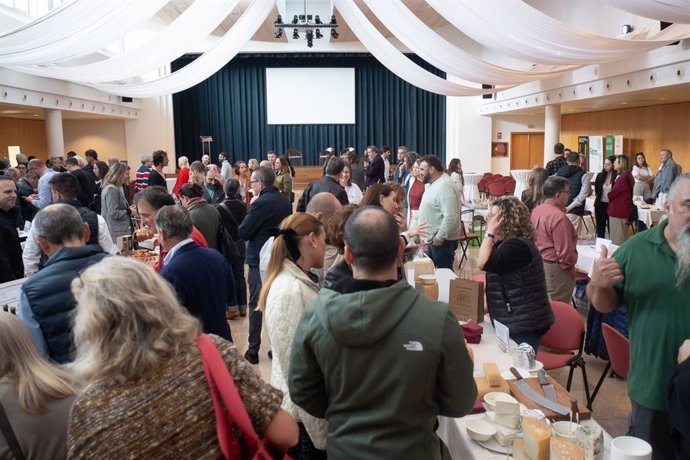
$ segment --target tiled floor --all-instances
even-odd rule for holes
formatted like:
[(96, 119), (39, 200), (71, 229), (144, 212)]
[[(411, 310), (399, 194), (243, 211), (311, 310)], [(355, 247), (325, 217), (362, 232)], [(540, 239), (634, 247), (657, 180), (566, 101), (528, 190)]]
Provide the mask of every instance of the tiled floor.
[[(616, 437), (625, 434), (628, 428), (628, 417), (630, 410), (630, 402), (627, 395), (627, 386), (626, 382), (617, 378), (607, 378), (593, 404), (593, 416), (611, 436)], [(247, 337), (248, 317), (235, 319), (230, 321), (233, 338), (239, 351), (243, 354), (247, 347)], [(607, 362), (585, 354), (587, 373), (590, 391), (593, 390)], [(264, 329), (260, 354), (260, 362), (255, 367), (264, 380), (269, 381), (271, 373), (271, 361), (266, 354), (270, 348), (267, 335)], [(586, 401), (581, 371), (576, 368), (570, 394), (582, 404)], [(567, 382), (568, 369), (548, 371), (564, 388)], [(470, 256), (469, 265), (471, 267), (477, 252), (477, 247), (468, 250)], [(585, 312), (583, 316), (586, 321)]]

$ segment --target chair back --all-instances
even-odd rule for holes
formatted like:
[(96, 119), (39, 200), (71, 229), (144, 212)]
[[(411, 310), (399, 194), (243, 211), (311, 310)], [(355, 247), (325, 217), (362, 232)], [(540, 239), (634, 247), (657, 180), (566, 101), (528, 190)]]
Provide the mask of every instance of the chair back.
[(611, 367), (616, 374), (622, 378), (627, 379), (630, 357), (630, 348), (629, 339), (627, 338), (616, 329), (605, 323), (602, 323), (602, 332), (609, 356)]
[(550, 303), (555, 317), (555, 321), (544, 336), (542, 336), (540, 343), (541, 346), (561, 351), (576, 351), (581, 352), (583, 347), (585, 326), (583, 319), (574, 307), (567, 303), (552, 300)]
[(516, 181), (514, 180), (510, 180), (512, 181), (508, 181), (505, 183), (506, 191), (507, 194), (512, 194), (515, 192), (516, 186)]
[(459, 238), (460, 240), (464, 240), (467, 239), (468, 236), (466, 230), (464, 222), (461, 219), (460, 221), (460, 229)]
[(487, 189), (487, 193), (491, 196), (498, 197), (502, 196), (506, 194), (506, 188), (504, 183), (495, 181), (488, 184)]

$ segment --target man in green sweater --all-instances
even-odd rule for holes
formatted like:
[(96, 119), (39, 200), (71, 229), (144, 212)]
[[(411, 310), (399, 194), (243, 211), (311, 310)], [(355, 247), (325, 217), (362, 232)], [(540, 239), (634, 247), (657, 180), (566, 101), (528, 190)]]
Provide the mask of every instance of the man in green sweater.
[(411, 287), (405, 280), (397, 281), (397, 258), (404, 248), (398, 236), (398, 227), (392, 215), (377, 207), (363, 207), (354, 212), (345, 226), (345, 258), (352, 266), (353, 278), (344, 278), (333, 284), (332, 289), (322, 289), (318, 297), (307, 306), (294, 337), (288, 382), (291, 400), (314, 416), (328, 420), (327, 452), (330, 459), (374, 459), (387, 458), (440, 459), (435, 429), (437, 416), (460, 417), (470, 412), (477, 395), (473, 374), (473, 364), (468, 354), (459, 323), (446, 303), (431, 300)]
[(425, 222), (429, 224), (429, 232), (430, 236), (428, 254), (436, 268), (447, 268), (452, 270), (461, 227), (460, 214), (460, 198), (458, 190), (451, 178), (444, 171), (444, 167), (439, 158), (430, 154), (422, 158), (419, 168), (424, 175), (424, 182), (430, 184), (427, 190), (423, 194), (419, 209), (419, 223)]

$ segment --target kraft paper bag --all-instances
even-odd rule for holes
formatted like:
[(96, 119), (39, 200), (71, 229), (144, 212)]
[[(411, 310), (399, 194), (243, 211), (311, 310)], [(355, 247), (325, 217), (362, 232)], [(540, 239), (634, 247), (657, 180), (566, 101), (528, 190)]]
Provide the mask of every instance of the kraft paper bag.
[(480, 324), (484, 319), (484, 286), (482, 282), (476, 281), (469, 279), (456, 279), (450, 281), (449, 294), (449, 306), (459, 321), (473, 321)]

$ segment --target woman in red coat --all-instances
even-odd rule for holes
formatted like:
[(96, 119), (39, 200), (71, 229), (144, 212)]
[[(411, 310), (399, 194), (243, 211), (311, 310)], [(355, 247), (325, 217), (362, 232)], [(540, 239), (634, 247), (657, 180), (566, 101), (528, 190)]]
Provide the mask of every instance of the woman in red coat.
[(177, 199), (180, 187), (188, 183), (190, 174), (188, 157), (184, 156), (178, 157), (178, 165), (180, 169), (177, 178), (175, 185), (173, 189), (173, 194)]
[(634, 179), (630, 171), (628, 158), (624, 156), (618, 156), (614, 163), (614, 167), (618, 174), (611, 190), (608, 194), (609, 203), (608, 207), (610, 238), (614, 244), (620, 245), (627, 240), (627, 227), (633, 204), (632, 200), (634, 184)]

